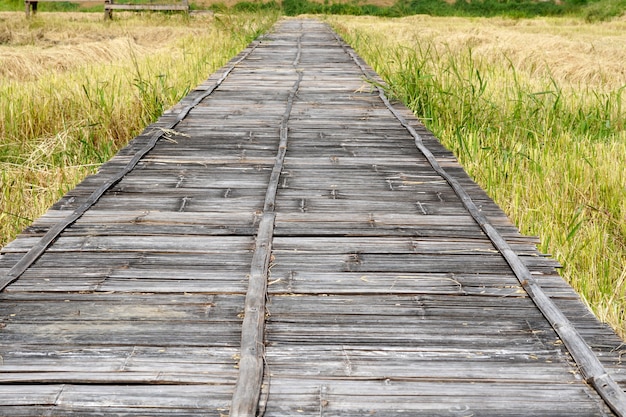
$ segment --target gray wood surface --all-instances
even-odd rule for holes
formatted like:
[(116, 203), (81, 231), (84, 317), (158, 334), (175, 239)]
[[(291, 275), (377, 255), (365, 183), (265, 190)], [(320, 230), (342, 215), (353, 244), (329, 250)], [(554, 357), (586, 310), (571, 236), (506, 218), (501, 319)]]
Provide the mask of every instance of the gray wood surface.
[[(388, 107), (363, 75), (381, 82), (323, 22), (288, 18), (230, 62), (138, 136), (95, 175), (86, 179), (0, 252), (0, 282), (7, 287), (0, 295), (0, 415), (15, 416), (296, 416), (616, 416), (591, 385), (609, 384), (618, 395), (626, 385), (622, 341), (588, 311), (572, 288), (557, 275), (558, 264), (536, 249), (537, 238), (521, 235), (503, 213), (465, 173), (452, 155), (398, 102)], [(605, 370), (612, 381), (594, 371), (592, 379), (573, 359), (568, 347), (529, 295), (538, 288), (556, 311), (567, 319), (594, 357), (590, 363)], [(517, 267), (528, 270), (534, 287), (520, 281), (501, 251), (468, 210), (464, 198), (470, 198), (476, 210), (504, 242)], [(426, 152), (419, 151), (412, 133), (418, 134)], [(461, 199), (450, 183), (459, 185), (466, 194)], [(173, 129), (179, 134), (163, 138), (164, 129)], [(433, 159), (450, 178), (432, 168)]]

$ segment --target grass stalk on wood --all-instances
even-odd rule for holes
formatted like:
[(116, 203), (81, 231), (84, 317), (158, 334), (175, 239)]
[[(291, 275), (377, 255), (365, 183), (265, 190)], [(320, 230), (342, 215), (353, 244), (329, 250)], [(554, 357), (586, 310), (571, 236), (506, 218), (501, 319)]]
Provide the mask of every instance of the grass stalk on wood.
[(125, 14), (119, 12), (113, 22), (103, 22), (100, 14), (61, 14), (45, 13), (27, 22), (22, 13), (0, 13), (0, 31), (8, 34), (0, 52), (0, 247), (11, 239), (86, 175), (92, 172), (167, 108), (175, 103), (212, 72), (224, 64), (276, 20), (277, 15), (265, 13), (195, 17)]
[(583, 20), (558, 18), (526, 20), (435, 18), (421, 16), (391, 20), (368, 18), (330, 19), (345, 38), (386, 80), (392, 93), (404, 101), (457, 156), (467, 170), (487, 191), (525, 233), (540, 236), (544, 252), (552, 253), (564, 266), (562, 274), (582, 295), (599, 317), (613, 325), (622, 336), (626, 336), (626, 130), (626, 110), (623, 104), (626, 86), (626, 73), (622, 63), (626, 61), (626, 20), (592, 24)]

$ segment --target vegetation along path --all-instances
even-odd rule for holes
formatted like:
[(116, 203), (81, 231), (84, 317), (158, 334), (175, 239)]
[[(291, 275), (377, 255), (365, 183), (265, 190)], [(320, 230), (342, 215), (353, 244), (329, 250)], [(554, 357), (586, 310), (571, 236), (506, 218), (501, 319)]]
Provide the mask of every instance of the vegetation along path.
[(4, 249), (0, 257), (0, 414), (14, 416), (137, 416), (142, 415), (213, 416), (364, 416), (625, 416), (626, 367), (620, 361), (621, 340), (586, 309), (574, 291), (555, 272), (556, 263), (537, 252), (534, 239), (521, 235), (503, 213), (467, 175), (448, 151), (401, 105), (387, 100), (376, 74), (324, 24), (313, 20), (283, 20), (149, 127), (93, 176), (86, 179)]

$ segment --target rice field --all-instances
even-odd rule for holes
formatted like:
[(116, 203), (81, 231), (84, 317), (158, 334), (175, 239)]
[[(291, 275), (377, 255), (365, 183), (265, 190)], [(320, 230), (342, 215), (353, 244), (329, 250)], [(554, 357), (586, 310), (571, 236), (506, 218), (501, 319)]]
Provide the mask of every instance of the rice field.
[(507, 213), (524, 233), (541, 237), (541, 251), (552, 254), (563, 266), (562, 273), (601, 319), (611, 324), (623, 338), (626, 334), (626, 67), (626, 18), (593, 24), (577, 18), (506, 19), (500, 18), (443, 18), (418, 16), (396, 19), (342, 16), (328, 18), (332, 24), (357, 51), (388, 83), (389, 93), (406, 103), (459, 159), (469, 173)]

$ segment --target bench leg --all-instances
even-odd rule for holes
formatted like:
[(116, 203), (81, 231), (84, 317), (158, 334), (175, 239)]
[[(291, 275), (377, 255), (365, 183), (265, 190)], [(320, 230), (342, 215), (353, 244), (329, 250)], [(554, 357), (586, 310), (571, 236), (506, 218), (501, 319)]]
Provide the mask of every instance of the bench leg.
[(105, 0), (104, 3), (105, 3), (104, 8), (104, 19), (107, 20), (112, 20), (112, 9), (108, 8), (107, 6), (113, 3), (113, 0)]
[(26, 18), (29, 18), (31, 14), (31, 10), (33, 15), (35, 15), (37, 11), (37, 1), (31, 1), (25, 0), (25, 8)]

